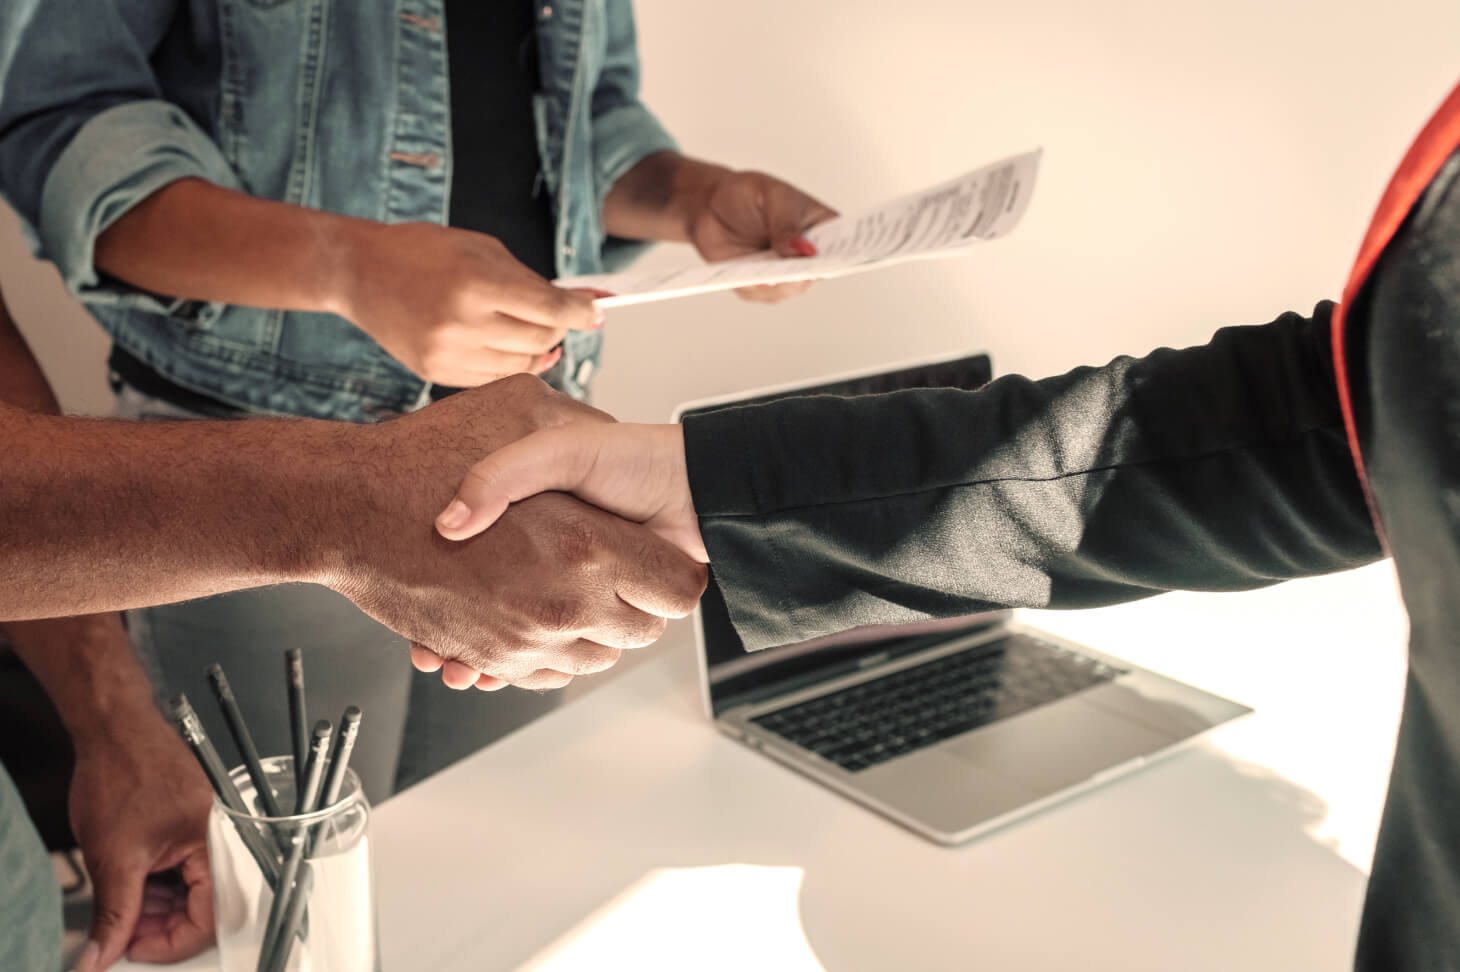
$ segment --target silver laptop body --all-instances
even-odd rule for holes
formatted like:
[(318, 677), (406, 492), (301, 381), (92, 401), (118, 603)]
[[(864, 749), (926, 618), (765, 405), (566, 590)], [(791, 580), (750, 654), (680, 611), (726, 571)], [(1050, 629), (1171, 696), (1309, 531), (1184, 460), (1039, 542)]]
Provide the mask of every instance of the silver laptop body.
[[(948, 620), (862, 628), (805, 643), (745, 653), (713, 579), (693, 620), (706, 710), (720, 731), (939, 843), (957, 844), (1144, 766), (1252, 709), (1016, 622), (1008, 611)], [(674, 412), (676, 422), (691, 413), (797, 394), (858, 394), (917, 387), (978, 387), (990, 379), (987, 356), (943, 358), (684, 404)]]

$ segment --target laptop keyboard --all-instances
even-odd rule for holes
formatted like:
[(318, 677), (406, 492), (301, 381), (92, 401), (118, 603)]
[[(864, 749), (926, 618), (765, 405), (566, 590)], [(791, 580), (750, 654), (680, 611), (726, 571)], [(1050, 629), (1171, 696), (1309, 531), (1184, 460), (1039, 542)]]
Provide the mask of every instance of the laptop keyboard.
[(1125, 670), (1024, 634), (1015, 634), (754, 718), (752, 722), (854, 773), (1119, 677)]

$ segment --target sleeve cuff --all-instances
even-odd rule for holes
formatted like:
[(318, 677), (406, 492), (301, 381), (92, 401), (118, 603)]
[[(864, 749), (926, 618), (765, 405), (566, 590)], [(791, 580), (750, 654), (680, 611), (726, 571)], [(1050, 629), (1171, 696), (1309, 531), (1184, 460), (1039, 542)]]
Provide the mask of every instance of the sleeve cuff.
[[(622, 176), (649, 155), (664, 151), (678, 151), (678, 145), (651, 112), (640, 103), (632, 102), (595, 117), (593, 125), (598, 211), (602, 211), (603, 202), (609, 192)], [(602, 262), (605, 270), (612, 272), (624, 269), (654, 244), (647, 241), (608, 237), (602, 244)]]
[(634, 100), (596, 116), (593, 121), (594, 158), (596, 171), (599, 206), (615, 183), (627, 172), (649, 155), (664, 151), (678, 151), (678, 145), (653, 114), (641, 103)]
[(756, 454), (744, 409), (730, 408), (684, 418), (684, 432), (687, 470), (702, 537), (710, 556), (711, 568), (724, 599), (732, 623), (748, 652), (804, 641), (796, 623), (796, 606), (773, 530), (769, 530), (757, 519), (764, 490), (757, 480)]
[(139, 202), (173, 181), (193, 176), (227, 188), (240, 189), (238, 179), (215, 144), (180, 108), (160, 100), (130, 102), (105, 110), (86, 122), (59, 157), (46, 180), (42, 196), (38, 232), (42, 254), (56, 265), (69, 292), (89, 304), (150, 311), (205, 324), (220, 315), (223, 305), (181, 300), (148, 293), (97, 273), (94, 262), (95, 243), (102, 232)]

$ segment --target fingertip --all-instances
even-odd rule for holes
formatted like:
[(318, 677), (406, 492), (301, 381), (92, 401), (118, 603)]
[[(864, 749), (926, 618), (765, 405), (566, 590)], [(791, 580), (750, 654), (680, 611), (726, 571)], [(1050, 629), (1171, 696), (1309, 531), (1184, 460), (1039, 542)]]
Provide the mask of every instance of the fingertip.
[(794, 255), (804, 258), (809, 257), (815, 257), (818, 253), (818, 249), (810, 240), (803, 236), (798, 236), (790, 241), (790, 248)]
[(88, 941), (77, 961), (74, 972), (98, 972), (98, 963), (100, 958), (101, 946), (97, 940), (93, 939)]
[(454, 498), (451, 502), (436, 518), (437, 527), (444, 534), (449, 534), (459, 530), (467, 524), (471, 517), (471, 509), (461, 498)]
[(613, 298), (619, 295), (611, 292), (594, 288), (574, 288), (569, 292), (586, 297), (590, 301), (589, 316), (584, 324), (576, 329), (585, 330), (597, 330), (603, 327), (606, 321), (606, 314), (604, 308), (598, 305), (596, 301)]
[(441, 677), (443, 682), (448, 688), (459, 691), (465, 690), (473, 686), (479, 679), (480, 673), (462, 663), (455, 661), (446, 661), (441, 670)]
[(474, 507), (463, 499), (457, 498), (436, 518), (435, 525), (438, 533), (446, 539), (458, 542), (467, 540), (481, 533), (495, 522), (507, 510), (508, 502), (501, 502), (486, 507), (478, 506)]
[(411, 643), (410, 648), (411, 662), (416, 669), (424, 673), (432, 673), (441, 669), (445, 660), (439, 655), (427, 648), (416, 643)]

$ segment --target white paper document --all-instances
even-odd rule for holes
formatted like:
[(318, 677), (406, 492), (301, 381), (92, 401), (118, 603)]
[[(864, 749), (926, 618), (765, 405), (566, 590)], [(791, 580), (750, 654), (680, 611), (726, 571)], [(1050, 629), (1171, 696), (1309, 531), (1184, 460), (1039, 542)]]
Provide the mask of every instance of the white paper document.
[(957, 255), (980, 241), (994, 239), (1010, 232), (1022, 217), (1034, 188), (1041, 152), (1037, 150), (989, 165), (928, 189), (895, 200), (859, 214), (838, 217), (812, 228), (805, 235), (819, 251), (815, 257), (782, 259), (769, 251), (722, 263), (692, 265), (659, 271), (601, 274), (559, 279), (558, 286), (604, 290), (616, 296), (598, 299), (599, 306), (613, 307), (742, 287), (841, 276), (910, 260)]

